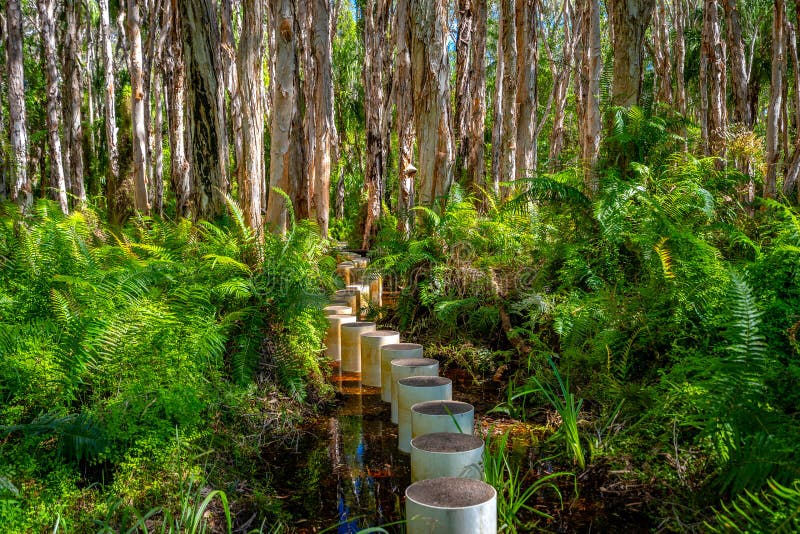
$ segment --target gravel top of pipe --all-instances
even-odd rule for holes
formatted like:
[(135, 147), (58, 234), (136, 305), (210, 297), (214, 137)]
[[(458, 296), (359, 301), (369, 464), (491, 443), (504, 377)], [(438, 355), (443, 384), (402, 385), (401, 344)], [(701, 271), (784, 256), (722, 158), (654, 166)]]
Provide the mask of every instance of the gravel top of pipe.
[(440, 386), (452, 383), (451, 379), (445, 377), (435, 376), (412, 376), (412, 377), (400, 379), (399, 384), (410, 387), (433, 387)]
[(433, 365), (438, 363), (438, 360), (433, 359), (429, 358), (402, 358), (400, 359), (395, 359), (391, 361), (391, 365), (401, 367), (419, 367)]
[(450, 508), (466, 508), (486, 503), (496, 496), (496, 492), (493, 487), (482, 481), (463, 478), (443, 477), (416, 482), (406, 489), (406, 498), (431, 507)]
[(405, 350), (420, 349), (424, 347), (421, 344), (413, 343), (397, 343), (395, 344), (387, 344), (382, 347), (383, 350)]
[(389, 330), (378, 330), (362, 334), (363, 337), (384, 337), (388, 336), (399, 335), (399, 331)]
[(462, 414), (474, 411), (474, 407), (470, 404), (458, 401), (437, 400), (422, 402), (415, 404), (411, 407), (411, 411), (427, 415), (441, 416), (445, 416)]
[(484, 443), (482, 439), (476, 436), (467, 434), (446, 432), (438, 432), (419, 436), (413, 439), (411, 443), (412, 447), (423, 451), (439, 453), (457, 453), (475, 450), (480, 448)]

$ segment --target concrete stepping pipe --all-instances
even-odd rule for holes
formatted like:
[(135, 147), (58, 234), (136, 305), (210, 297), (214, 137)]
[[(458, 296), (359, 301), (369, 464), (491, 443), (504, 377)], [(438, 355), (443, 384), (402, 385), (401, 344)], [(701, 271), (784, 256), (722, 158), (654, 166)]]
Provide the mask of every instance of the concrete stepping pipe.
[(360, 291), (348, 289), (338, 290), (334, 294), (337, 299), (343, 299), (346, 304), (352, 308), (352, 313), (358, 317), (360, 313), (361, 299), (361, 295)]
[(366, 322), (357, 321), (341, 324), (341, 370), (344, 372), (361, 372), (361, 342), (360, 338), (362, 334), (376, 330), (376, 323), (372, 322)]
[(352, 308), (346, 305), (330, 305), (323, 308), (323, 312), (327, 315), (353, 315), (353, 311)]
[(413, 376), (438, 376), (439, 366), (439, 362), (434, 359), (416, 357), (418, 358), (403, 358), (390, 361), (391, 369), (391, 422), (398, 425), (398, 380)]
[(365, 257), (360, 257), (360, 256), (351, 260), (355, 266), (355, 267), (363, 269), (367, 268), (367, 267), (369, 263), (369, 259)]
[(347, 261), (338, 264), (336, 270), (336, 274), (340, 276), (343, 280), (346, 285), (351, 283), (351, 271), (356, 265), (351, 261)]
[(368, 275), (368, 279), (370, 304), (375, 307), (382, 307), (382, 275), (375, 273), (370, 274), (372, 275)]
[(482, 480), (484, 473), (483, 459), (484, 441), (479, 437), (467, 434), (444, 432), (438, 432), (421, 435), (411, 440), (411, 482), (441, 477), (455, 477)]
[[(388, 403), (392, 402), (392, 372), (391, 361), (396, 359), (423, 358), (423, 345), (414, 343), (395, 343), (381, 346), (381, 400)], [(438, 370), (435, 374), (438, 374)]]
[(348, 323), (352, 323), (356, 321), (355, 316), (348, 314), (336, 314), (327, 316), (329, 325), (325, 339), (326, 351), (326, 355), (334, 361), (341, 361), (341, 325)]
[(377, 330), (361, 334), (361, 355), (362, 385), (373, 387), (382, 387), (381, 350), (382, 346), (399, 343), (400, 339), (399, 332), (392, 330)]
[(477, 480), (464, 478), (442, 477), (415, 482), (406, 489), (406, 534), (497, 534), (497, 492), (490, 484)]
[(430, 433), (444, 432), (461, 433), (469, 435), (473, 434), (475, 408), (470, 404), (462, 402), (449, 400), (441, 401), (428, 401), (415, 404), (411, 406), (411, 439)]
[(436, 376), (412, 376), (407, 378), (400, 379), (397, 384), (398, 388), (398, 448), (401, 452), (410, 453), (410, 444), (412, 437), (411, 407), (418, 403), (433, 400), (452, 400), (452, 381), (448, 378)]

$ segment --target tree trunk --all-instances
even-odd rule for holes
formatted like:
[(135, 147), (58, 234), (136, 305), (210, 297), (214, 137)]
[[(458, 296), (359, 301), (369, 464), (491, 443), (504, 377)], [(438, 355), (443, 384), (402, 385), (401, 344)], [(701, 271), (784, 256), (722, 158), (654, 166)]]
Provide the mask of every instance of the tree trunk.
[(334, 118), (333, 99), (332, 36), (335, 23), (332, 17), (331, 0), (313, 0), (313, 27), (312, 50), (314, 58), (316, 78), (314, 96), (316, 150), (312, 157), (315, 178), (314, 193), (312, 200), (312, 212), (315, 216), (322, 236), (327, 238), (330, 212), (330, 185), (332, 161), (337, 134)]
[(287, 226), (287, 209), (284, 198), (276, 192), (274, 188), (279, 188), (288, 194), (290, 183), (289, 177), (290, 161), (290, 145), (292, 121), (296, 106), (295, 79), (297, 74), (296, 53), (295, 17), (291, 0), (271, 0), (275, 45), (274, 56), (275, 66), (271, 82), (273, 99), (270, 156), (270, 189), (266, 217), (274, 231), (285, 233)]
[(727, 41), (730, 54), (731, 73), (733, 89), (734, 110), (733, 121), (744, 124), (747, 129), (752, 129), (753, 123), (752, 116), (750, 112), (748, 88), (749, 79), (745, 54), (745, 47), (742, 32), (738, 7), (738, 0), (722, 0), (725, 12), (727, 25)]
[(418, 141), (419, 202), (423, 205), (430, 206), (438, 199), (448, 195), (452, 178), (453, 145), (450, 124), (450, 103), (446, 3), (441, 0), (411, 0), (411, 52), (415, 123)]
[(6, 5), (7, 27), (7, 66), (9, 101), (10, 136), (11, 148), (13, 152), (13, 160), (11, 176), (11, 200), (17, 202), (25, 211), (32, 203), (32, 186), (27, 174), (27, 160), (28, 144), (27, 139), (24, 76), (21, 4), (19, 0), (8, 0)]
[(264, 143), (263, 77), (262, 60), (264, 52), (263, 0), (244, 0), (242, 21), (237, 62), (239, 100), (241, 104), (242, 150), (241, 157), (238, 161), (237, 174), (240, 199), (245, 222), (257, 235), (261, 236), (262, 224), (261, 204), (262, 190), (265, 179), (264, 156)]
[[(238, 90), (237, 53), (233, 29), (233, 0), (222, 0), (221, 5), (221, 55), (225, 84), (230, 99), (230, 117), (234, 150), (234, 165), (237, 170), (243, 154), (243, 123), (240, 95)], [(242, 20), (242, 26), (249, 24), (252, 21)], [(263, 20), (257, 21), (263, 25)]]
[(537, 151), (538, 147), (536, 133), (538, 99), (537, 86), (538, 43), (537, 28), (539, 20), (538, 11), (538, 0), (522, 0), (517, 3), (516, 10), (516, 38), (519, 57), (517, 74), (518, 82), (516, 105), (517, 109), (516, 156), (516, 164), (515, 175), (519, 178), (535, 174), (537, 163)]
[[(501, 4), (500, 25), (498, 40), (502, 43), (503, 65), (504, 66), (502, 79), (503, 91), (502, 107), (503, 119), (501, 135), (500, 181), (510, 183), (516, 180), (517, 123), (517, 108), (516, 104), (519, 72), (517, 70), (517, 45), (515, 32), (516, 28), (516, 13), (514, 0), (502, 0)], [(508, 186), (501, 188), (503, 198), (507, 194)]]
[(212, 0), (180, 0), (179, 4), (181, 17), (181, 29), (186, 70), (187, 106), (187, 124), (190, 149), (189, 156), (193, 182), (193, 214), (195, 218), (212, 219), (222, 213), (225, 203), (225, 196), (229, 189), (227, 156), (228, 148), (225, 115), (225, 89), (222, 76), (219, 27), (215, 4)]
[(502, 138), (504, 117), (505, 118), (503, 105), (504, 97), (504, 86), (503, 82), (505, 70), (502, 40), (498, 38), (497, 41), (495, 57), (495, 89), (493, 101), (492, 116), (493, 122), (491, 140), (492, 141), (490, 178), (491, 180), (491, 194), (497, 199), (500, 194), (499, 184), (501, 180)]
[(673, 4), (675, 15), (675, 50), (674, 54), (676, 87), (675, 92), (675, 108), (681, 115), (685, 116), (687, 112), (687, 105), (685, 81), (685, 57), (686, 45), (684, 31), (686, 24), (686, 15), (685, 0), (673, 0)]
[(64, 72), (64, 84), (66, 96), (65, 103), (65, 116), (67, 121), (65, 125), (65, 136), (68, 141), (69, 159), (70, 163), (69, 170), (70, 174), (69, 181), (74, 199), (81, 206), (85, 204), (86, 198), (84, 183), (85, 174), (84, 168), (82, 116), (81, 108), (83, 99), (82, 90), (80, 58), (81, 45), (79, 31), (81, 2), (65, 2), (66, 16), (66, 34)]
[(161, 217), (163, 213), (163, 101), (163, 80), (160, 72), (161, 66), (159, 60), (159, 65), (153, 74), (152, 97), (154, 107), (153, 112), (153, 128), (151, 157), (152, 161), (153, 195), (153, 211)]
[(473, 0), (457, 0), (456, 5), (458, 25), (456, 41), (456, 66), (454, 120), (454, 135), (457, 145), (454, 166), (454, 176), (457, 181), (462, 182), (469, 146), (469, 119), (473, 102), (469, 90), (470, 73), (472, 66), (472, 36), (474, 21)]
[[(786, 168), (786, 172), (783, 184), (782, 192), (787, 198), (791, 198), (792, 194), (797, 190), (796, 200), (800, 200), (800, 161), (800, 128), (800, 58), (798, 55), (798, 51), (796, 31), (794, 25), (787, 19), (786, 23), (787, 41), (792, 60), (792, 67), (795, 74), (794, 79), (795, 117), (795, 140), (792, 154), (790, 159), (789, 159), (788, 148), (786, 158), (790, 161)], [(800, 3), (797, 3), (798, 9), (800, 11)]]
[(412, 166), (414, 138), (414, 119), (411, 80), (411, 61), (409, 45), (410, 37), (409, 0), (398, 0), (395, 14), (394, 33), (396, 51), (394, 85), (393, 93), (395, 98), (398, 144), (398, 182), (399, 186), (397, 207), (398, 229), (404, 237), (410, 238), (412, 220), (411, 211), (414, 205), (414, 181), (416, 169)]
[(176, 217), (183, 218), (190, 216), (191, 210), (191, 183), (190, 166), (186, 156), (185, 146), (186, 132), (184, 111), (186, 106), (185, 91), (185, 66), (182, 49), (182, 34), (181, 23), (177, 4), (179, 0), (172, 0), (166, 4), (168, 11), (166, 15), (169, 21), (167, 54), (164, 63), (164, 80), (167, 87), (167, 102), (169, 126), (170, 162), (170, 180), (176, 201)]
[(143, 57), (141, 31), (141, 19), (139, 9), (138, 0), (127, 0), (127, 21), (126, 28), (130, 51), (131, 107), (131, 140), (133, 148), (133, 176), (135, 188), (134, 200), (136, 210), (145, 213), (149, 213), (150, 209), (147, 178), (147, 124), (145, 120), (145, 107), (148, 101), (144, 85)]
[(762, 195), (767, 198), (774, 198), (777, 190), (776, 181), (778, 162), (780, 156), (779, 143), (779, 136), (781, 129), (780, 120), (783, 103), (783, 88), (786, 71), (785, 29), (786, 19), (785, 0), (774, 0), (774, 7), (772, 33), (772, 57), (770, 97), (768, 109), (766, 136), (766, 155), (767, 171)]
[(117, 138), (114, 69), (114, 57), (111, 38), (109, 4), (108, 0), (99, 0), (100, 14), (100, 25), (102, 45), (102, 55), (104, 78), (104, 89), (103, 93), (104, 107), (105, 136), (108, 165), (106, 176), (107, 187), (108, 191), (114, 191), (119, 181), (119, 172)]
[(654, 61), (655, 70), (658, 76), (658, 84), (656, 92), (656, 100), (668, 105), (672, 105), (672, 88), (669, 34), (669, 25), (668, 14), (666, 9), (665, 0), (658, 0), (653, 15), (654, 24), (653, 35), (655, 56)]
[(727, 124), (726, 91), (725, 50), (720, 35), (718, 0), (704, 0), (704, 15), (703, 38), (701, 65), (707, 69), (706, 78), (709, 92), (708, 97), (707, 116), (705, 120), (707, 135), (705, 139), (707, 148), (707, 154), (724, 157), (726, 140)]
[(607, 4), (609, 17), (613, 33), (613, 58), (612, 105), (628, 107), (639, 104), (641, 93), (641, 86), (643, 67), (643, 45), (646, 32), (650, 22), (655, 5), (655, 0), (608, 0)]
[(63, 213), (67, 214), (69, 210), (67, 197), (60, 136), (62, 110), (57, 61), (57, 54), (55, 32), (55, 0), (41, 0), (37, 3), (40, 21), (40, 28), (44, 51), (47, 101), (47, 121), (50, 167), (50, 182)]
[(584, 176), (584, 187), (589, 196), (595, 196), (599, 190), (599, 181), (596, 170), (596, 166), (599, 153), (600, 143), (601, 118), (600, 111), (600, 81), (602, 69), (601, 57), (600, 14), (599, 0), (591, 0), (586, 6), (582, 33), (584, 37), (583, 54), (580, 71), (582, 92), (581, 98), (584, 108), (581, 129), (581, 165)]
[(479, 187), (486, 187), (485, 174), (484, 137), (486, 114), (486, 50), (487, 28), (487, 9), (486, 0), (471, 0), (473, 7), (473, 19), (471, 36), (469, 77), (468, 84), (468, 96), (471, 100), (467, 128), (467, 136), (463, 139), (467, 142), (466, 157), (466, 182), (471, 188), (473, 192), (477, 193)]
[(368, 248), (376, 230), (374, 225), (380, 217), (381, 213), (385, 159), (389, 147), (384, 146), (384, 138), (382, 130), (384, 122), (385, 101), (383, 76), (384, 70), (386, 33), (389, 10), (389, 3), (383, 0), (369, 0), (366, 5), (364, 15), (365, 64), (364, 69), (364, 106), (366, 118), (366, 162), (365, 185), (367, 196), (366, 216), (362, 244), (362, 248)]
[[(582, 29), (584, 14), (588, 4), (582, 5), (580, 13), (575, 13), (569, 2), (564, 2), (562, 14), (564, 29), (564, 36), (560, 61), (554, 58), (545, 38), (544, 40), (553, 79), (553, 86), (550, 101), (555, 103), (553, 114), (553, 122), (549, 142), (548, 168), (551, 173), (557, 172), (562, 167), (560, 158), (564, 143), (566, 108), (568, 101), (568, 93), (573, 62), (576, 52), (576, 47), (581, 44), (578, 55), (582, 62), (586, 51), (586, 43), (581, 41), (584, 33)], [(579, 122), (583, 120), (584, 104), (580, 102), (575, 102), (579, 118)], [(582, 96), (578, 90), (577, 99)]]

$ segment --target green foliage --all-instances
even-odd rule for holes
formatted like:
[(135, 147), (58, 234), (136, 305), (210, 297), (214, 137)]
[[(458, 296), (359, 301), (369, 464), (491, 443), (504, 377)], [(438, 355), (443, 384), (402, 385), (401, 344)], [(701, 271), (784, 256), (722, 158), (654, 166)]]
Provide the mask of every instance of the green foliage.
[(712, 532), (790, 533), (800, 531), (800, 481), (795, 481), (791, 486), (784, 486), (770, 479), (766, 488), (757, 493), (746, 491), (729, 504), (722, 503), (719, 510), (715, 510), (715, 515), (713, 521), (707, 522), (705, 526)]

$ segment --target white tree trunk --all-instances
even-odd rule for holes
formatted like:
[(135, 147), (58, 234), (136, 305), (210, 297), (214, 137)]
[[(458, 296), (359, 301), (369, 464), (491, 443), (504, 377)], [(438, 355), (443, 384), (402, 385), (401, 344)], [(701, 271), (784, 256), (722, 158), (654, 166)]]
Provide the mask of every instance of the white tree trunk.
[(11, 146), (13, 153), (13, 160), (11, 176), (11, 200), (17, 202), (23, 209), (27, 209), (32, 203), (33, 198), (31, 185), (27, 175), (27, 138), (23, 59), (22, 21), (20, 0), (8, 0), (6, 6), (8, 46), (7, 53), (7, 60), (9, 103), (10, 135)]

